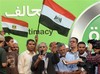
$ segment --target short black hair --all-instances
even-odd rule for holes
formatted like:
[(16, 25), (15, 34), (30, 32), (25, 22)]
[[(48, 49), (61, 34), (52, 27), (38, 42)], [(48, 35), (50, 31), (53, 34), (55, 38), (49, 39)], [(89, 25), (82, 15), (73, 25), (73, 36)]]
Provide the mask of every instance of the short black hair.
[(79, 45), (80, 44), (84, 44), (86, 46), (85, 42), (82, 41), (78, 43), (78, 47)]
[(10, 36), (5, 36), (5, 41), (4, 46), (7, 46), (7, 43), (5, 42), (8, 42), (12, 39), (14, 38)]
[(8, 42), (12, 39), (14, 38), (10, 36), (5, 36), (5, 41)]
[(89, 42), (87, 43), (93, 44), (98, 40), (92, 39), (91, 39), (87, 41)]
[(71, 39), (75, 39), (78, 44), (78, 38), (74, 37), (71, 37)]
[(92, 44), (93, 48), (92, 46), (92, 49), (100, 49), (100, 40), (90, 39), (92, 40), (88, 40), (88, 43)]
[(93, 49), (100, 49), (100, 40), (97, 40), (93, 46)]
[(27, 46), (30, 41), (31, 41), (35, 43), (37, 43), (32, 39), (28, 39), (26, 43)]

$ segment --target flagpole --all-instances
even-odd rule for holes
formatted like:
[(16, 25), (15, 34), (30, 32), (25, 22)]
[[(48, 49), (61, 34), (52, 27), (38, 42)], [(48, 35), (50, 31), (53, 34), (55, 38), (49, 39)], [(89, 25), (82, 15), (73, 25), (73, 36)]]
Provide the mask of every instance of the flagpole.
[(38, 37), (40, 24), (38, 21), (37, 33), (36, 31), (35, 40), (35, 47), (34, 52), (37, 53), (37, 47), (36, 49), (38, 41)]
[[(37, 52), (37, 49), (36, 49), (38, 41), (38, 36), (39, 32), (40, 22), (38, 22), (37, 33), (36, 31), (35, 41), (36, 43), (34, 52), (38, 53)], [(43, 5), (42, 6), (41, 11), (43, 9)], [(43, 1), (44, 4), (44, 0)], [(41, 14), (40, 15), (41, 17)], [(39, 18), (40, 20), (40, 17)]]
[(38, 21), (37, 33), (38, 34), (39, 34), (39, 30), (40, 24)]
[[(40, 15), (38, 25), (38, 29), (37, 27), (38, 33), (39, 33), (40, 21), (41, 14)], [(42, 5), (41, 11), (42, 13), (43, 6), (44, 5)], [(45, 0), (43, 0), (42, 4), (45, 2)]]

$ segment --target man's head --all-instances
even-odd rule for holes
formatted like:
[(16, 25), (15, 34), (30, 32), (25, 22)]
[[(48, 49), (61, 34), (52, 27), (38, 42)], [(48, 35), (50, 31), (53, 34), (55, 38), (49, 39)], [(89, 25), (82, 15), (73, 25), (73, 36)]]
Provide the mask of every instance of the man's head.
[(29, 49), (30, 53), (32, 51), (33, 52), (35, 48), (35, 41), (32, 39), (28, 39), (26, 45), (28, 51)]
[[(46, 53), (48, 48), (45, 42), (41, 42), (38, 46), (38, 50), (40, 54), (45, 54)], [(42, 53), (40, 52), (43, 51)]]
[(65, 44), (61, 43), (60, 42), (57, 46), (58, 51), (61, 56), (65, 56), (66, 52), (66, 49)]
[(91, 45), (91, 49), (94, 49), (95, 42), (98, 41), (94, 39), (90, 39), (89, 41), (88, 39), (88, 45)]
[(6, 42), (5, 46), (9, 46), (11, 49), (13, 46), (14, 41), (13, 38), (10, 36), (5, 36), (5, 42)]
[(100, 40), (90, 39), (92, 40), (88, 40), (88, 49), (93, 49), (95, 53), (100, 53)]
[(52, 53), (53, 51), (53, 50), (57, 48), (57, 42), (51, 42), (49, 46), (51, 51)]
[(12, 50), (17, 52), (18, 54), (19, 52), (19, 48), (18, 43), (14, 38), (14, 42)]
[(70, 40), (70, 43), (69, 44), (72, 49), (75, 48), (77, 48), (78, 40), (76, 37), (72, 37)]
[(97, 40), (93, 46), (94, 52), (96, 53), (100, 53), (100, 40)]
[(80, 54), (83, 54), (86, 50), (86, 44), (83, 42), (79, 42), (78, 45), (78, 50)]

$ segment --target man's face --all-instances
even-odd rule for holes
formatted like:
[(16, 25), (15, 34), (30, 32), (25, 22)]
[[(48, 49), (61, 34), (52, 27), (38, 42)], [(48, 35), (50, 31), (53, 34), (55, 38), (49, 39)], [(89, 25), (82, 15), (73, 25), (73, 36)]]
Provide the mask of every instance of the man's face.
[(30, 51), (34, 51), (35, 46), (35, 42), (31, 41), (29, 41), (27, 45), (27, 49)]
[(56, 42), (52, 42), (51, 47), (50, 46), (51, 53), (55, 48), (56, 50), (57, 46)]
[(78, 48), (79, 53), (84, 53), (86, 50), (86, 46), (84, 44), (80, 44), (79, 43)]
[(66, 52), (66, 47), (64, 45), (62, 46), (57, 50), (59, 51), (60, 55), (65, 56)]
[(13, 48), (14, 40), (12, 39), (9, 40), (11, 41), (7, 42), (7, 45), (12, 48)]
[(19, 51), (19, 47), (17, 43), (14, 43), (13, 47), (13, 51)]
[(40, 44), (39, 48), (39, 52), (43, 50), (44, 55), (45, 54), (47, 50), (47, 46), (43, 43), (41, 44)]
[(70, 41), (70, 47), (73, 48), (77, 47), (77, 44), (76, 39), (72, 38)]

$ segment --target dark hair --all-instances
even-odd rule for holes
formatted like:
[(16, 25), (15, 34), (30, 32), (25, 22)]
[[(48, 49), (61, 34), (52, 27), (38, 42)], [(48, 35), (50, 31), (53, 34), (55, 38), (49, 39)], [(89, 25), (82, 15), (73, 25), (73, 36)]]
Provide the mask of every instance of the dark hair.
[(98, 49), (100, 49), (100, 40), (97, 40), (93, 46), (93, 48)]
[(9, 50), (9, 46), (5, 46), (4, 48), (7, 53)]
[(78, 43), (78, 47), (79, 45), (80, 44), (84, 44), (86, 46), (85, 42), (82, 42), (82, 41)]
[(10, 36), (5, 36), (5, 42), (4, 46), (7, 46), (6, 42), (8, 42), (12, 39), (14, 39)]
[(62, 44), (61, 42), (58, 42), (56, 43), (57, 45)]
[(10, 36), (5, 36), (5, 41), (8, 42), (12, 39), (14, 39)]
[(71, 39), (75, 39), (78, 44), (78, 38), (74, 37), (71, 37)]
[(35, 43), (36, 42), (32, 39), (28, 39), (26, 44), (27, 46), (30, 41), (31, 41)]
[(93, 49), (100, 49), (100, 40), (90, 39), (92, 40), (88, 40), (88, 43), (91, 43), (93, 47)]
[(94, 44), (97, 40), (93, 39), (89, 39), (91, 40), (88, 40), (88, 43)]

